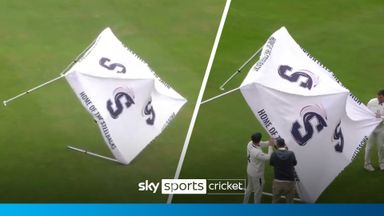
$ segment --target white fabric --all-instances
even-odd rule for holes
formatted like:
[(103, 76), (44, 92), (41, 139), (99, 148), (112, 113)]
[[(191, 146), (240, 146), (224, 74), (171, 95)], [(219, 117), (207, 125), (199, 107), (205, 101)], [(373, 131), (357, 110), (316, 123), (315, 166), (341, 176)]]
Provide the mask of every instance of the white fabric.
[[(372, 98), (367, 104), (368, 109), (372, 111), (378, 119), (379, 118), (384, 118), (384, 103), (382, 103), (380, 104), (378, 99), (376, 98)], [(382, 124), (378, 127), (377, 127), (375, 131), (378, 132), (383, 131), (384, 129), (384, 124)]]
[[(244, 197), (244, 203), (248, 203), (251, 193), (254, 192), (254, 203), (260, 203), (263, 189), (264, 185), (264, 174), (265, 162), (269, 160), (271, 155), (273, 151), (272, 147), (267, 144), (270, 142), (261, 141), (258, 146), (253, 145), (251, 140), (247, 145), (247, 170), (248, 182)], [(261, 148), (268, 146), (268, 152), (266, 155)]]
[(65, 75), (68, 82), (83, 105), (97, 122), (106, 143), (117, 160), (124, 164), (130, 163), (170, 122), (181, 108), (187, 101), (168, 85), (162, 81), (148, 65), (129, 50), (118, 40), (108, 27), (99, 35), (94, 44), (84, 55)]
[(247, 187), (245, 191), (244, 196), (243, 203), (249, 203), (249, 201), (252, 191), (254, 194), (254, 203), (261, 203), (261, 199), (264, 185), (264, 177), (252, 176), (248, 175), (247, 178)]
[[(378, 155), (378, 162), (380, 166), (384, 166), (384, 125), (382, 124), (376, 128), (369, 138), (365, 149), (365, 165), (372, 164), (371, 157), (373, 148), (375, 144), (377, 145)], [(384, 118), (384, 103), (380, 104), (377, 98), (373, 98), (368, 102), (367, 106), (376, 116), (377, 117)]]
[(376, 114), (377, 112), (378, 114), (382, 119), (384, 116), (384, 103), (382, 103), (380, 104), (378, 99), (376, 98), (372, 98), (367, 104), (367, 106), (370, 110)]
[(265, 161), (269, 160), (272, 153), (272, 148), (270, 145), (268, 148), (268, 153), (266, 154), (262, 151), (261, 146), (262, 148), (265, 144), (258, 146), (254, 146), (251, 140), (247, 145), (247, 157), (248, 161), (247, 166), (247, 174), (251, 176), (258, 177), (263, 177), (264, 173)]
[(274, 33), (266, 42), (259, 60), (250, 70), (240, 87), (242, 94), (259, 121), (271, 136), (284, 138), (289, 149), (295, 153), (298, 163), (296, 167), (296, 171), (300, 181), (297, 188), (301, 199), (307, 202), (315, 202), (320, 195), (333, 180), (352, 160), (367, 140), (369, 135), (380, 122), (370, 110), (355, 97), (339, 82), (333, 74), (307, 53), (302, 50), (284, 27)]
[(384, 166), (384, 130), (380, 130), (382, 131), (374, 131), (370, 136), (366, 145), (365, 152), (365, 160), (364, 165), (367, 165), (372, 164), (371, 158), (373, 149), (376, 143), (377, 147), (378, 159), (378, 163), (380, 166)]

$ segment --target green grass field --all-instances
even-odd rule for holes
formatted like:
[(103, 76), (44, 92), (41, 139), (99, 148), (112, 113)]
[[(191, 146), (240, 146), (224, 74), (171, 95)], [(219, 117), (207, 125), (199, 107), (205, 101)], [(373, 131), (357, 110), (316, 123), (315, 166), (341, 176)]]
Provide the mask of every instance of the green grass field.
[(163, 178), (173, 178), (181, 150), (215, 36), (225, 2), (224, 0), (205, 0), (185, 1), (163, 0), (126, 1), (120, 0), (103, 1), (77, 0), (60, 1), (38, 0), (34, 1), (4, 0), (0, 2), (0, 61), (1, 85), (0, 98), (4, 100), (57, 76), (80, 52), (88, 46), (105, 27), (110, 26), (119, 39), (141, 57), (167, 82), (189, 101), (166, 130), (128, 166), (124, 166), (66, 150), (66, 145), (72, 145), (105, 155), (111, 155), (103, 141), (97, 126), (75, 96), (66, 81), (61, 80), (30, 95), (15, 101), (6, 107), (0, 107), (0, 134), (1, 138), (0, 163), (0, 202), (166, 202), (166, 196), (144, 192), (138, 192), (138, 183), (145, 180), (158, 181)]
[[(384, 45), (382, 41), (384, 37), (384, 2), (377, 0), (367, 0), (349, 1), (345, 0), (309, 1), (291, 1), (277, 0), (275, 1), (233, 1), (229, 12), (216, 57), (205, 92), (205, 99), (222, 93), (218, 88), (230, 75), (262, 45), (270, 35), (281, 26), (285, 26), (298, 43), (305, 49), (335, 73), (347, 88), (365, 103), (371, 98), (375, 96), (378, 89), (384, 88), (383, 81), (384, 60), (382, 60)], [(181, 175), (182, 178), (246, 178), (246, 147), (250, 134), (256, 131), (263, 131), (267, 140), (266, 132), (261, 128), (239, 91), (215, 101), (202, 105), (198, 116)], [(363, 169), (363, 149), (353, 163), (345, 169), (325, 191), (318, 200), (319, 203), (384, 203), (384, 172), (376, 171), (370, 174)], [(224, 196), (180, 195), (174, 198), (174, 202), (205, 202), (216, 203), (220, 202), (241, 203), (244, 197), (233, 195)], [(251, 65), (250, 65), (227, 86), (227, 90), (238, 87), (244, 78)], [(272, 169), (268, 166), (265, 173), (266, 183), (264, 191), (271, 192)], [(270, 202), (270, 197), (263, 197), (263, 202)]]

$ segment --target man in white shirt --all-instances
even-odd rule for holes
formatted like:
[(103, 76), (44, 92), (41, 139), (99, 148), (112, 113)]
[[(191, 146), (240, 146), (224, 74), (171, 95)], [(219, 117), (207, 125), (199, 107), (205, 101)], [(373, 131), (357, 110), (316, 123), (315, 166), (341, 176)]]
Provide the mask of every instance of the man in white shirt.
[[(263, 190), (264, 182), (264, 171), (265, 161), (269, 160), (271, 155), (273, 151), (272, 147), (274, 143), (272, 138), (269, 142), (261, 141), (262, 136), (261, 133), (256, 133), (251, 136), (251, 141), (247, 145), (247, 158), (248, 162), (247, 167), (247, 172), (248, 182), (243, 201), (244, 203), (248, 203), (250, 198), (251, 193), (254, 192), (254, 203), (260, 203)], [(266, 155), (261, 148), (268, 145), (268, 152)]]
[[(371, 154), (373, 147), (374, 143), (376, 143), (378, 148), (378, 158), (380, 170), (384, 171), (384, 126), (382, 122), (373, 132), (369, 138), (367, 144), (366, 143), (365, 155), (365, 159), (364, 168), (369, 171), (373, 171), (375, 170), (371, 162)], [(376, 117), (384, 119), (384, 89), (378, 92), (377, 97), (372, 99), (368, 102), (367, 106), (371, 111), (375, 113)]]

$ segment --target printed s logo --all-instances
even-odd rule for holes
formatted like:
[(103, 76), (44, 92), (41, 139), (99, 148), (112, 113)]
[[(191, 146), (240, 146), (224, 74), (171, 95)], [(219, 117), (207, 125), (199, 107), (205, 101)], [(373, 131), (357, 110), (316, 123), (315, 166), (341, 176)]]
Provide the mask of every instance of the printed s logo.
[[(126, 73), (126, 68), (123, 64), (119, 63), (110, 63), (111, 59), (104, 57), (102, 57), (99, 61), (99, 65), (109, 70), (115, 70), (116, 68), (120, 68), (122, 69), (115, 71), (118, 73)], [(110, 64), (107, 64), (108, 63)]]
[[(132, 90), (125, 88), (119, 87), (121, 88), (117, 88), (114, 92), (114, 104), (111, 99), (108, 100), (106, 104), (107, 109), (113, 119), (117, 119), (124, 109), (124, 104), (126, 108), (128, 108), (133, 104), (135, 104), (133, 98), (134, 100), (134, 95)], [(114, 105), (115, 103), (115, 107), (114, 109)]]
[(297, 143), (302, 146), (306, 145), (309, 140), (313, 137), (314, 131), (313, 125), (312, 125), (310, 121), (314, 118), (317, 119), (318, 124), (317, 122), (316, 128), (317, 132), (321, 132), (326, 126), (327, 128), (327, 123), (326, 121), (327, 117), (324, 109), (317, 105), (308, 105), (301, 109), (300, 114), (300, 116), (302, 116), (305, 132), (304, 136), (300, 132), (300, 128), (302, 128), (302, 125), (297, 121), (296, 121), (292, 124), (291, 133), (291, 134)]
[(304, 88), (308, 88), (310, 90), (318, 84), (318, 80), (319, 78), (315, 74), (308, 70), (302, 69), (293, 73), (289, 75), (287, 75), (288, 70), (289, 71), (292, 71), (292, 67), (291, 67), (287, 65), (280, 65), (278, 69), (278, 73), (280, 77), (291, 82), (297, 82), (301, 76), (302, 77), (308, 78), (306, 82), (300, 82), (300, 86)]
[(344, 139), (342, 131), (340, 126), (341, 124), (341, 120), (337, 125), (334, 131), (334, 133), (332, 141), (337, 141), (337, 143), (334, 147), (336, 152), (340, 152), (340, 154), (343, 150), (344, 144)]
[(150, 116), (146, 119), (146, 123), (149, 125), (153, 125), (155, 120), (155, 112), (152, 105), (152, 98), (150, 98), (148, 102), (144, 108), (143, 112), (145, 116)]

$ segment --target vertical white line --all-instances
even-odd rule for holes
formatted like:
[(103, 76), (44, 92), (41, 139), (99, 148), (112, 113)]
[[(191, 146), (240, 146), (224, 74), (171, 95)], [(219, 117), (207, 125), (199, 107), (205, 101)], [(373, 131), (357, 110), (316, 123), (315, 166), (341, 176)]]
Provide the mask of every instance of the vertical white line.
[[(219, 42), (229, 9), (230, 8), (231, 0), (227, 0), (216, 36), (205, 73), (200, 90), (195, 106), (191, 121), (189, 127), (184, 144), (178, 164), (174, 178), (174, 179), (178, 179), (183, 165), (184, 160), (188, 147), (193, 130), (198, 113), (207, 82), (213, 63)], [(173, 195), (174, 194), (170, 194), (167, 199), (167, 203), (172, 203)]]

